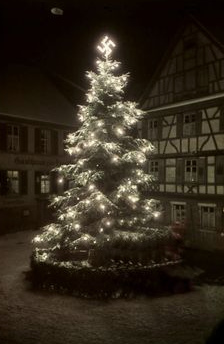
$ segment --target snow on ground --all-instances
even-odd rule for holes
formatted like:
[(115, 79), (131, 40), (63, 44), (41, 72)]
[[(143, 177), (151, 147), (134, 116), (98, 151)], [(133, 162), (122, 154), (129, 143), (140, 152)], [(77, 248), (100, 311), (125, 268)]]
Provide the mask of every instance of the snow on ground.
[(224, 287), (205, 285), (185, 294), (177, 294), (169, 296), (153, 298), (140, 297), (128, 300), (124, 299), (106, 301), (81, 299), (66, 295), (31, 290), (29, 285), (25, 278), (24, 272), (29, 270), (29, 259), (32, 248), (29, 241), (38, 233), (31, 230), (7, 235), (0, 237), (0, 344), (99, 344), (146, 344), (200, 344), (205, 343), (206, 339), (213, 328), (222, 318), (224, 314)]

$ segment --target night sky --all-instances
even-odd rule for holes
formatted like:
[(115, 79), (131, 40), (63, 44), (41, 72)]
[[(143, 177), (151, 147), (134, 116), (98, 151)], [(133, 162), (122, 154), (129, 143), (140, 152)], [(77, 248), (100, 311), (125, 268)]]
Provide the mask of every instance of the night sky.
[[(61, 86), (74, 103), (80, 99), (82, 92), (72, 86), (71, 82), (85, 89), (87, 85), (85, 71), (95, 69), (95, 61), (98, 55), (96, 46), (104, 34), (110, 35), (117, 45), (113, 57), (122, 62), (122, 72), (130, 72), (131, 76), (128, 91), (134, 98), (148, 81), (170, 43), (174, 34), (189, 13), (193, 15), (205, 25), (216, 26), (223, 21), (222, 1), (215, 0), (211, 1), (199, 0), (181, 0), (177, 1), (169, 0), (85, 0), (81, 1), (71, 0), (58, 1), (46, 0), (0, 0), (0, 33), (2, 66), (9, 62), (26, 64), (43, 68), (46, 72), (62, 77), (54, 79), (61, 82)], [(52, 7), (58, 7), (64, 10), (63, 16), (54, 16), (50, 11)]]

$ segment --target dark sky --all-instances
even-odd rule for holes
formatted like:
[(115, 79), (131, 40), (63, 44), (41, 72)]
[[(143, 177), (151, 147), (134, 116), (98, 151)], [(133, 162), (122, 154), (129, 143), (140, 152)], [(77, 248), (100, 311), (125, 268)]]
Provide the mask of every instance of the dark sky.
[[(111, 36), (116, 42), (117, 46), (113, 56), (122, 62), (122, 71), (131, 73), (129, 88), (137, 92), (139, 88), (147, 82), (170, 42), (174, 34), (188, 13), (193, 14), (196, 18), (213, 26), (217, 25), (217, 17), (223, 23), (222, 1), (215, 0), (211, 1), (207, 0), (122, 0), (84, 0), (80, 1), (72, 0), (56, 1), (50, 0), (0, 0), (0, 24), (1, 58), (3, 62), (17, 62), (37, 66), (62, 76), (65, 79), (86, 88), (85, 70), (93, 70), (97, 54), (96, 46), (100, 39), (105, 33)], [(64, 16), (55, 16), (51, 14), (50, 9), (56, 6), (64, 10)], [(79, 91), (75, 90), (72, 85), (63, 81), (64, 86), (70, 94), (71, 98)]]

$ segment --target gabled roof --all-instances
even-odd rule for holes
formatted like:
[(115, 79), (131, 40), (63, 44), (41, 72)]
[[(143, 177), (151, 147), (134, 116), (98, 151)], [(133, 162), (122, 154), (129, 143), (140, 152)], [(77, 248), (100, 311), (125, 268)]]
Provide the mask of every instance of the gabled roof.
[(214, 28), (210, 27), (208, 29), (199, 21), (193, 16), (188, 14), (182, 24), (173, 37), (167, 49), (165, 49), (161, 59), (160, 60), (155, 71), (151, 76), (150, 80), (138, 100), (139, 104), (142, 105), (146, 98), (149, 94), (152, 89), (168, 59), (175, 47), (184, 31), (188, 25), (193, 24), (209, 38), (214, 44), (218, 46), (220, 50), (224, 53), (224, 44), (221, 42), (224, 42), (224, 33), (217, 29), (217, 27)]
[(44, 73), (39, 69), (28, 66), (15, 64), (10, 64), (12, 65), (3, 66), (0, 71), (0, 114), (32, 120), (60, 125), (71, 126), (75, 126), (76, 124), (75, 109)]

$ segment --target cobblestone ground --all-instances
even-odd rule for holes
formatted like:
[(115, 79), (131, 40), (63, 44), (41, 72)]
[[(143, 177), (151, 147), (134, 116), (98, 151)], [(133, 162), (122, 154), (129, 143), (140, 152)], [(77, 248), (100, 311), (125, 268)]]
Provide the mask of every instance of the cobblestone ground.
[(31, 251), (30, 239), (37, 234), (33, 231), (27, 231), (7, 235), (0, 237), (0, 344), (47, 344), (51, 343), (58, 344), (137, 344), (199, 344), (206, 343), (206, 339), (213, 328), (224, 316), (224, 286), (206, 285), (196, 287), (194, 291), (188, 293), (154, 298), (140, 297), (128, 300), (123, 299), (107, 301), (101, 301), (81, 299), (70, 296), (31, 290), (29, 285), (25, 278), (24, 272), (29, 271), (29, 258)]

